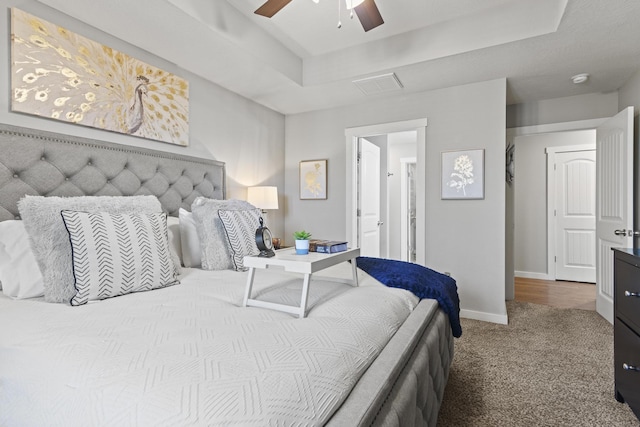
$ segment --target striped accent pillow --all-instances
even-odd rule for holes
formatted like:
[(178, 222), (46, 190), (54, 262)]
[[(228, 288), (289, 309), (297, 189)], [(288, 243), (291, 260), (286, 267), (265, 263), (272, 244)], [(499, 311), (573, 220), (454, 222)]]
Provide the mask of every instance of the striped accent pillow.
[(225, 230), (228, 241), (231, 251), (231, 256), (235, 271), (243, 271), (246, 269), (243, 262), (245, 256), (258, 255), (260, 252), (257, 247), (255, 236), (256, 230), (260, 226), (259, 221), (261, 214), (259, 209), (252, 209), (250, 210), (219, 210), (218, 214)]
[(150, 290), (178, 284), (177, 271), (170, 255), (167, 233), (167, 216), (163, 213), (146, 213), (112, 214), (106, 212), (92, 213), (65, 210), (61, 212), (70, 240), (72, 249), (72, 261), (76, 292), (70, 301), (71, 305), (82, 305), (91, 300), (100, 300), (134, 292)]

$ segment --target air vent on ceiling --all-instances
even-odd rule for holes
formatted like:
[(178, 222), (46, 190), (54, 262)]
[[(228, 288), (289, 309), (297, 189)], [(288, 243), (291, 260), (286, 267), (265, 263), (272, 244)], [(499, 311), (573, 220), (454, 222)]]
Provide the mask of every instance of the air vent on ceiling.
[(353, 81), (365, 95), (373, 95), (388, 92), (399, 90), (403, 88), (402, 84), (394, 73), (389, 73), (387, 74), (379, 75), (356, 80)]

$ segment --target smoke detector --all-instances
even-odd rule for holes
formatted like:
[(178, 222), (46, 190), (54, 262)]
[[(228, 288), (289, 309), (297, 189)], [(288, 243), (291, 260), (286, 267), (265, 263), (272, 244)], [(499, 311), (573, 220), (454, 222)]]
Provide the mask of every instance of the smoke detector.
[(587, 73), (580, 73), (582, 74), (578, 74), (571, 77), (571, 79), (574, 84), (578, 84), (585, 83), (589, 78), (589, 74)]

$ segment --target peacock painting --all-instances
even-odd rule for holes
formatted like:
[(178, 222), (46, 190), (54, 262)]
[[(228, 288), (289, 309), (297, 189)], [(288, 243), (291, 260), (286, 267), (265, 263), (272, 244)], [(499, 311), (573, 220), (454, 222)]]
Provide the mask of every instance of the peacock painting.
[(184, 146), (188, 145), (189, 102), (187, 81), (116, 50), (98, 43), (20, 10), (12, 7), (12, 110), (69, 122)]

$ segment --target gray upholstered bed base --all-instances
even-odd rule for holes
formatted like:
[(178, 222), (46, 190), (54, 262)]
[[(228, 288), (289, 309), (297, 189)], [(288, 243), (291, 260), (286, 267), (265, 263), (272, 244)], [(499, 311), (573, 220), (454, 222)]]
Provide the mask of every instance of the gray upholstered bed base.
[(221, 199), (225, 198), (225, 166), (223, 162), (99, 141), (13, 126), (0, 123), (0, 221), (18, 218), (17, 201), (25, 195), (64, 196), (98, 195), (103, 196), (151, 195), (157, 196), (168, 215), (177, 216), (180, 206), (189, 209), (193, 200), (199, 196)]
[[(222, 162), (162, 152), (0, 124), (0, 221), (19, 218), (17, 203), (25, 194), (55, 196), (110, 195), (115, 196), (144, 194), (157, 196), (165, 210), (175, 217), (180, 207), (189, 209), (193, 200), (199, 196), (221, 199), (225, 198), (225, 168)], [(366, 372), (349, 397), (329, 421), (328, 426), (435, 426), (453, 354), (453, 339), (448, 319), (441, 309), (433, 309), (434, 300), (424, 300), (418, 306)]]
[(435, 427), (453, 357), (454, 343), (448, 318), (440, 308), (433, 309), (434, 300), (423, 300), (416, 308), (358, 382), (347, 400), (326, 425), (332, 427), (373, 426), (416, 427), (428, 426)]

